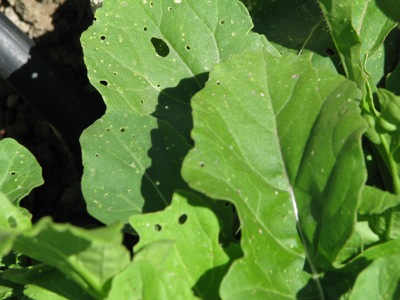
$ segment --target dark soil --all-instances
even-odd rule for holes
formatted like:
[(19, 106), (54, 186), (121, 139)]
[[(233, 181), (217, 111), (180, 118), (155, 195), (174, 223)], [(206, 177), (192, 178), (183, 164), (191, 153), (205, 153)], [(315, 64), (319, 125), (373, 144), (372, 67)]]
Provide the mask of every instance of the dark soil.
[[(81, 154), (79, 149), (72, 149), (64, 142), (55, 133), (43, 117), (23, 99), (7, 86), (6, 82), (0, 79), (0, 139), (7, 137), (13, 138), (26, 147), (32, 152), (42, 167), (45, 184), (33, 190), (29, 196), (20, 203), (33, 213), (33, 222), (44, 216), (50, 216), (57, 222), (67, 222), (81, 226), (95, 226), (100, 224), (88, 215), (80, 188), (80, 182), (82, 174)], [(54, 60), (68, 73), (76, 79), (83, 88), (88, 88), (89, 83), (79, 40), (82, 32), (88, 28), (92, 22), (93, 16), (89, 0), (0, 0), (0, 11), (10, 18), (17, 26), (34, 40), (37, 46), (45, 52)]]

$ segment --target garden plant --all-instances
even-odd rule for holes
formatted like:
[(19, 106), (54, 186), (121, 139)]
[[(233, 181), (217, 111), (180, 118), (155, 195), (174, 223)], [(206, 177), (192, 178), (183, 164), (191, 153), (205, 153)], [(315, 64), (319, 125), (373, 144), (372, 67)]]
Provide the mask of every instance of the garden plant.
[[(102, 96), (107, 108), (105, 114), (81, 134), (80, 141), (84, 171), (81, 186), (88, 212), (105, 226), (89, 228), (57, 223), (46, 217), (32, 224), (30, 212), (19, 205), (22, 198), (42, 183), (41, 169), (33, 155), (13, 139), (2, 139), (0, 146), (0, 298), (47, 299), (400, 299), (400, 50), (400, 2), (396, 0), (243, 0), (105, 0), (102, 8), (96, 10), (94, 23), (81, 37), (89, 79)], [(123, 244), (123, 235), (139, 237), (132, 250)]]

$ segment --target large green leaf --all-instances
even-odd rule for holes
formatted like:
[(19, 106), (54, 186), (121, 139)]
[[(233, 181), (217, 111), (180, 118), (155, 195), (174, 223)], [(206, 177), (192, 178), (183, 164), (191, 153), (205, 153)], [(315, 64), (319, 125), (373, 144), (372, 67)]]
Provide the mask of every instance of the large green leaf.
[(124, 269), (129, 264), (129, 253), (121, 244), (122, 241), (121, 226), (116, 226), (87, 230), (66, 224), (55, 224), (48, 218), (44, 218), (30, 230), (28, 230), (15, 239), (13, 249), (56, 268), (81, 286), (87, 293), (96, 298), (104, 298), (107, 294), (109, 287), (110, 279)]
[(7, 138), (0, 141), (0, 191), (8, 197), (14, 204), (18, 204), (21, 199), (28, 194), (33, 188), (42, 184), (43, 180), (41, 174), (41, 168), (32, 154), (24, 147), (14, 140), (9, 138)]
[[(241, 246), (245, 256), (233, 264), (222, 285), (221, 295), (227, 299), (242, 299), (248, 297), (254, 299), (294, 298), (312, 276), (303, 271), (307, 251), (313, 267), (323, 270), (330, 267), (353, 230), (359, 194), (366, 177), (361, 148), (361, 135), (367, 126), (359, 114), (357, 97), (361, 95), (353, 83), (338, 75), (334, 75), (328, 70), (314, 70), (308, 56), (285, 55), (281, 58), (262, 52), (238, 56), (226, 63), (215, 67), (205, 88), (193, 98), (194, 129), (192, 135), (195, 141), (195, 147), (184, 160), (183, 174), (189, 185), (213, 198), (229, 200), (236, 205), (241, 223)], [(297, 221), (300, 217), (300, 230), (307, 248), (306, 252), (297, 231)]]
[[(175, 194), (171, 205), (161, 212), (133, 216), (129, 222), (139, 234), (140, 242), (134, 249), (140, 253), (151, 251), (146, 247), (153, 244), (151, 254), (146, 254), (146, 260), (151, 268), (147, 271), (145, 266), (140, 264), (130, 270), (136, 274), (134, 278), (139, 277), (137, 281), (130, 279), (133, 284), (147, 286), (152, 281), (160, 281), (161, 285), (157, 288), (169, 290), (168, 285), (173, 278), (179, 279), (181, 283), (192, 288), (196, 295), (204, 299), (217, 299), (219, 286), (230, 264), (230, 258), (219, 243), (220, 226), (216, 217), (210, 208), (209, 203), (196, 194), (181, 191), (179, 194)], [(142, 277), (144, 272), (148, 272), (154, 269), (151, 273), (157, 277)], [(133, 263), (144, 259), (143, 256), (135, 257)], [(157, 246), (159, 241), (171, 241), (168, 243)], [(233, 248), (227, 249), (230, 254)], [(153, 291), (157, 294), (161, 291)], [(136, 288), (138, 292), (142, 289)], [(169, 299), (164, 297), (159, 299)]]
[[(128, 216), (136, 213), (162, 209), (170, 203), (173, 190), (185, 187), (180, 174), (181, 161), (188, 149), (180, 135), (184, 136), (189, 144), (192, 142), (189, 135), (192, 125), (190, 98), (203, 87), (209, 72), (214, 65), (248, 49), (261, 49), (265, 47), (279, 55), (263, 36), (250, 32), (253, 24), (243, 4), (235, 0), (199, 0), (176, 1), (170, 0), (150, 1), (128, 0), (124, 1), (106, 1), (103, 8), (96, 11), (96, 20), (91, 28), (83, 34), (82, 41), (90, 80), (103, 96), (107, 106), (106, 116), (82, 134), (81, 140), (85, 170), (82, 183), (84, 196), (91, 214), (106, 224), (110, 224), (116, 220), (127, 221)], [(139, 191), (141, 181), (143, 185)]]
[[(95, 24), (81, 37), (85, 53), (85, 62), (88, 67), (89, 77), (94, 86), (101, 92), (109, 110), (114, 109), (142, 112), (148, 114), (154, 113), (158, 118), (166, 120), (177, 128), (179, 132), (187, 134), (191, 124), (189, 101), (191, 96), (203, 86), (207, 76), (200, 75), (209, 72), (215, 64), (247, 49), (261, 49), (267, 42), (265, 37), (249, 32), (252, 27), (251, 20), (243, 4), (238, 1), (225, 0), (199, 1), (195, 0), (179, 1), (168, 0), (150, 1), (129, 0), (127, 1), (105, 1), (103, 9), (97, 10)], [(179, 90), (172, 88), (178, 86)], [(181, 116), (176, 120), (176, 115)]]

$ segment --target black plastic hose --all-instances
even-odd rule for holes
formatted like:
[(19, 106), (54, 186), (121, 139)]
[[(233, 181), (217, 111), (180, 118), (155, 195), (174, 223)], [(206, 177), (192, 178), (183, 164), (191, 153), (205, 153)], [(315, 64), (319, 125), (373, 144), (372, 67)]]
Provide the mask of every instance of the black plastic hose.
[(4, 15), (0, 13), (0, 75), (10, 86), (14, 90), (34, 107), (40, 111), (43, 115), (62, 135), (68, 142), (74, 145), (78, 145), (79, 137), (83, 130), (91, 124), (103, 114), (105, 110), (105, 106), (99, 94), (89, 92), (80, 86), (53, 61), (39, 50), (32, 40), (27, 36)]

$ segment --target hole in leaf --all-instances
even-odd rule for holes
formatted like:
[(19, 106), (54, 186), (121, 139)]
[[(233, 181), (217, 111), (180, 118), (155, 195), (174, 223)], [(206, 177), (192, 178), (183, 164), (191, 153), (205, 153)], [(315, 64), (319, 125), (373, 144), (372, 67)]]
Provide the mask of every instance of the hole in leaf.
[(95, 154), (95, 158), (96, 156), (98, 159), (99, 155), (100, 154)]
[(146, 31), (148, 30), (147, 27), (144, 27), (143, 30)]
[(105, 80), (101, 80), (100, 83), (105, 86), (109, 85), (107, 84), (109, 83)]
[(16, 173), (17, 172), (13, 171), (11, 172), (10, 173), (11, 177), (12, 176), (16, 175)]
[(101, 40), (105, 40), (106, 38), (107, 37), (103, 35), (99, 38), (101, 38)]
[(134, 134), (132, 134), (132, 138), (135, 138), (137, 136)]
[(106, 131), (109, 132), (110, 130), (110, 128), (106, 128)]
[(162, 226), (159, 224), (155, 224), (154, 229), (156, 230), (154, 231), (160, 232), (162, 230)]
[(326, 54), (331, 57), (336, 55), (336, 53), (333, 49), (329, 48), (328, 47), (325, 51)]
[(224, 19), (223, 21), (222, 19), (220, 22), (221, 25), (224, 25), (225, 23)]
[(17, 222), (15, 218), (11, 216), (7, 219), (9, 225), (10, 225), (11, 228), (16, 228), (17, 226)]
[(187, 49), (185, 50), (190, 50), (191, 49), (190, 46), (187, 45), (185, 48)]
[(125, 130), (125, 128), (120, 128), (120, 132), (123, 133)]
[(151, 8), (152, 6), (153, 8), (154, 4), (151, 0), (150, 5)]
[(220, 81), (216, 81), (216, 84), (219, 85), (222, 83)]
[(168, 45), (162, 40), (154, 37), (152, 38), (151, 39), (151, 44), (152, 42), (154, 48), (158, 55), (162, 57), (166, 57), (168, 55), (170, 51)]
[(182, 214), (178, 219), (178, 223), (181, 225), (182, 225), (187, 221), (188, 217), (186, 214)]
[(168, 7), (168, 11), (172, 11), (172, 7)]
[(204, 167), (205, 166), (204, 162), (202, 162), (198, 165), (201, 167)]

